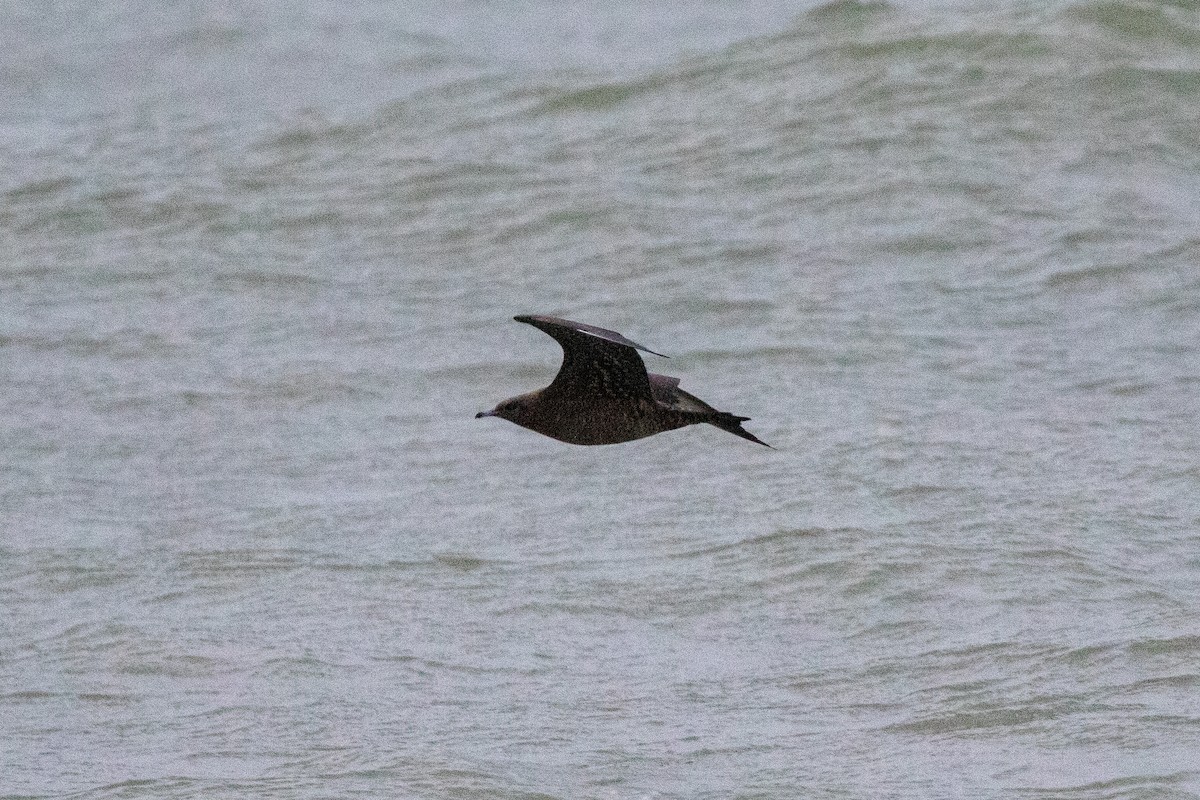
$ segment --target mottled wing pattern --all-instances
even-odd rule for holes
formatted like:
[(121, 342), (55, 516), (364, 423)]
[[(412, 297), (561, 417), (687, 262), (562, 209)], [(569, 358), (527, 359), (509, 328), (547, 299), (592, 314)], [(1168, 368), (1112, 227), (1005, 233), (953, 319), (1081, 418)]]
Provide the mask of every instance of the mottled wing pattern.
[(562, 365), (556, 377), (545, 391), (553, 395), (562, 394), (573, 397), (596, 397), (633, 400), (652, 399), (651, 387), (644, 364), (635, 350), (651, 351), (613, 331), (549, 316), (522, 315), (513, 318), (518, 321), (529, 324), (550, 335), (562, 346), (564, 357)]

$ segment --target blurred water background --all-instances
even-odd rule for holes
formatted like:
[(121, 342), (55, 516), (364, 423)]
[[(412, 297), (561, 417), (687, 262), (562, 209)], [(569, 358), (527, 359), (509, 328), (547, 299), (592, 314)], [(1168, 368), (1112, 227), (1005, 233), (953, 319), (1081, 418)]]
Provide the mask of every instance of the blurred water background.
[[(440, 2), (5, 2), (0, 18), (0, 798), (1200, 798), (1200, 2), (1064, 2)], [(612, 328), (674, 358), (650, 364), (719, 407), (745, 415), (773, 452), (704, 426), (614, 447), (574, 448), (473, 413), (550, 380), (561, 354), (552, 340), (510, 317), (545, 312)]]

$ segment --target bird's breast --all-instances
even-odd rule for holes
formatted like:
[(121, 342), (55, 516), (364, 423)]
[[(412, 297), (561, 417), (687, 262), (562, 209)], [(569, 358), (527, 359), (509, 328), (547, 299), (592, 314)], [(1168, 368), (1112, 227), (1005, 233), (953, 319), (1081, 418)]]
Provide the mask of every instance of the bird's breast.
[(600, 398), (581, 401), (549, 401), (542, 403), (535, 413), (521, 423), (527, 428), (564, 442), (582, 445), (614, 444), (642, 438), (681, 426), (675, 415), (665, 411), (650, 400), (616, 401)]

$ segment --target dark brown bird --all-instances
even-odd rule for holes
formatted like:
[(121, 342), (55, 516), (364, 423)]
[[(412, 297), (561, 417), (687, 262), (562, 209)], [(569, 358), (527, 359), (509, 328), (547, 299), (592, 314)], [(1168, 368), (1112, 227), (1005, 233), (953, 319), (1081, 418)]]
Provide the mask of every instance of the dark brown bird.
[(494, 416), (558, 440), (578, 445), (596, 445), (626, 442), (694, 424), (707, 423), (748, 440), (770, 447), (743, 428), (741, 423), (749, 419), (719, 411), (679, 388), (679, 378), (648, 373), (637, 350), (658, 354), (610, 330), (549, 316), (522, 315), (513, 318), (542, 330), (558, 341), (564, 352), (563, 364), (550, 386), (503, 401), (492, 410), (478, 413), (475, 418)]

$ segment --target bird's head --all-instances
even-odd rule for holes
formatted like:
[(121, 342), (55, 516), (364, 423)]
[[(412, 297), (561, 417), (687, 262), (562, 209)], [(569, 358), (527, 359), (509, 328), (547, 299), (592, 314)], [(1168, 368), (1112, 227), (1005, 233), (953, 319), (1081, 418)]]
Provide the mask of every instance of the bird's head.
[(502, 418), (519, 425), (525, 426), (528, 416), (531, 412), (534, 398), (532, 393), (504, 400), (491, 410), (477, 413), (475, 418), (494, 417)]

